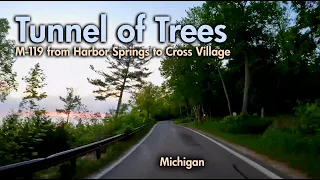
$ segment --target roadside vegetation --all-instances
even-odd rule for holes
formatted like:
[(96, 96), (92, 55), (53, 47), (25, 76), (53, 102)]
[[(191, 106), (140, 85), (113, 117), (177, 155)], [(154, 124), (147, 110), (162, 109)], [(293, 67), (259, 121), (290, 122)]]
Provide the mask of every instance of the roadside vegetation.
[[(92, 153), (78, 159), (76, 171), (70, 170), (69, 161), (58, 166), (36, 173), (34, 177), (43, 178), (84, 178), (118, 157), (126, 150), (140, 139), (150, 130), (156, 120), (161, 120), (170, 118), (174, 116), (170, 111), (170, 106), (166, 104), (168, 96), (161, 87), (156, 86), (144, 80), (150, 73), (145, 66), (149, 60), (143, 61), (137, 58), (124, 57), (120, 59), (109, 57), (106, 63), (113, 70), (113, 74), (109, 74), (108, 70), (102, 71), (97, 70), (92, 66), (88, 67), (98, 74), (101, 78), (93, 79), (87, 78), (89, 84), (90, 83), (98, 88), (94, 92), (96, 100), (102, 101), (110, 97), (114, 97), (118, 99), (117, 109), (106, 109), (105, 115), (100, 112), (91, 112), (83, 102), (80, 96), (76, 94), (72, 87), (66, 87), (66, 95), (58, 98), (63, 102), (64, 106), (60, 107), (56, 107), (56, 112), (62, 114), (66, 118), (53, 119), (49, 115), (45, 107), (41, 107), (39, 102), (49, 96), (42, 89), (47, 86), (46, 76), (39, 63), (35, 64), (22, 79), (26, 85), (23, 98), (20, 103), (18, 110), (9, 112), (6, 117), (2, 119), (0, 126), (0, 166), (3, 166), (33, 159), (46, 157), (53, 154), (88, 144), (119, 134), (131, 132), (136, 128), (146, 123), (151, 123), (133, 136), (123, 141), (115, 143), (102, 151), (103, 154), (101, 159), (95, 162)], [(5, 103), (7, 96), (13, 91), (17, 89), (18, 84), (16, 78), (16, 73), (11, 69), (15, 61), (13, 50), (14, 43), (6, 38), (8, 33), (9, 25), (7, 19), (0, 19), (0, 51), (6, 56), (0, 56), (1, 101)], [(131, 96), (130, 101), (126, 103), (122, 103), (122, 97), (125, 91), (131, 91)], [(126, 44), (123, 48), (141, 48), (131, 44)], [(156, 95), (163, 94), (163, 96)]]
[[(211, 46), (231, 49), (231, 56), (224, 61), (218, 61), (209, 57), (167, 57), (162, 62), (161, 71), (166, 80), (166, 84), (173, 90), (173, 96), (181, 98), (177, 103), (182, 107), (183, 117), (179, 118), (176, 123), (202, 130), (233, 143), (239, 144), (271, 158), (285, 163), (293, 168), (298, 169), (305, 173), (310, 177), (320, 178), (320, 167), (318, 163), (320, 159), (320, 105), (318, 101), (320, 89), (319, 79), (320, 75), (320, 28), (320, 3), (311, 1), (269, 2), (264, 1), (258, 2), (241, 1), (237, 2), (212, 2), (205, 2), (202, 6), (192, 8), (187, 11), (187, 17), (181, 19), (180, 24), (191, 24), (195, 25), (208, 24), (214, 26), (218, 24), (227, 24), (226, 33), (228, 37), (226, 43)], [(185, 48), (186, 45), (176, 46), (177, 49)]]
[[(107, 62), (113, 74), (98, 70), (94, 66), (89, 68), (101, 76), (100, 80), (87, 78), (89, 83), (97, 87), (96, 100), (104, 100), (110, 97), (118, 98), (117, 108), (109, 112), (110, 116), (104, 117), (94, 112), (91, 117), (81, 116), (76, 119), (76, 123), (69, 121), (69, 113), (76, 112), (86, 115), (89, 111), (81, 101), (81, 97), (75, 95), (72, 88), (67, 88), (66, 96), (60, 98), (65, 104), (65, 108), (57, 107), (57, 112), (65, 114), (67, 117), (55, 123), (46, 115), (47, 111), (36, 103), (48, 95), (40, 90), (45, 86), (45, 75), (41, 70), (40, 65), (36, 64), (24, 79), (27, 85), (25, 94), (18, 112), (12, 112), (4, 119), (0, 129), (0, 166), (41, 157), (83, 145), (131, 130), (147, 122), (156, 120), (177, 119), (176, 123), (180, 123), (205, 131), (234, 143), (247, 147), (257, 152), (283, 162), (306, 173), (309, 177), (320, 178), (320, 103), (316, 100), (320, 99), (320, 1), (290, 1), (286, 2), (264, 1), (251, 2), (247, 1), (228, 2), (208, 1), (202, 5), (187, 10), (187, 16), (177, 22), (182, 25), (189, 24), (197, 26), (207, 24), (213, 27), (220, 24), (226, 24), (227, 41), (221, 44), (200, 44), (222, 49), (229, 49), (232, 53), (222, 61), (214, 57), (196, 55), (195, 47), (187, 44), (173, 44), (175, 49), (193, 49), (193, 57), (162, 57), (160, 71), (165, 80), (161, 86), (157, 86), (143, 80), (151, 74), (146, 67), (150, 59), (144, 61), (125, 57), (121, 59), (109, 58)], [(12, 51), (14, 43), (6, 39), (9, 26), (6, 19), (0, 19), (0, 48), (7, 47), (0, 50), (6, 56), (0, 56), (1, 99), (5, 104), (5, 97), (18, 86), (15, 80), (16, 75), (11, 69), (14, 62)], [(81, 170), (71, 177), (81, 178), (87, 175), (113, 157), (112, 147), (101, 160), (88, 163), (78, 162)], [(132, 96), (128, 103), (123, 103), (122, 99), (124, 91), (129, 91)], [(21, 116), (28, 113), (29, 117)], [(127, 44), (126, 48), (134, 45)], [(38, 175), (43, 178), (43, 174)]]

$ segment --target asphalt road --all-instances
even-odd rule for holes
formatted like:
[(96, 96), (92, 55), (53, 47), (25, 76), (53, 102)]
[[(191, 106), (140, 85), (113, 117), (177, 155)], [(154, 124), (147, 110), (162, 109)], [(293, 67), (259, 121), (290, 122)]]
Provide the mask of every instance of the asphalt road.
[[(185, 128), (173, 124), (169, 121), (161, 121), (163, 122), (158, 122), (142, 142), (141, 144), (136, 145), (136, 148), (110, 167), (103, 170), (94, 178), (99, 179), (121, 179), (125, 178), (138, 179), (158, 179), (163, 178), (167, 179), (171, 178), (178, 179), (214, 179), (218, 178), (225, 179), (233, 178), (240, 179), (251, 179), (255, 178), (262, 179), (278, 179), (280, 176), (268, 170), (263, 166), (256, 163), (234, 151), (227, 148), (227, 150), (202, 135)], [(188, 170), (184, 167), (160, 167), (160, 157), (168, 157), (166, 156), (175, 158), (178, 156), (188, 159), (203, 159), (205, 163), (204, 167), (194, 167)], [(236, 165), (238, 171), (232, 166)]]

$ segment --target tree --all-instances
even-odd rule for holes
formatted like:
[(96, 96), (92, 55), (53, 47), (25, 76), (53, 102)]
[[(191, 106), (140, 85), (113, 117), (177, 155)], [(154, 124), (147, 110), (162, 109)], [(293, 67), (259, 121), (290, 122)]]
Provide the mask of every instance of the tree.
[(78, 120), (77, 121), (81, 124), (82, 123), (87, 123), (87, 121), (90, 115), (89, 116), (90, 111), (89, 111), (87, 106), (84, 104), (80, 103), (80, 105), (75, 108), (74, 110), (76, 113), (76, 117), (74, 118)]
[[(184, 99), (187, 111), (191, 110), (190, 114), (194, 113), (199, 122), (200, 121), (203, 113), (204, 115), (204, 107), (203, 109), (205, 99), (204, 95), (212, 90), (211, 87), (207, 87), (209, 83), (210, 85), (211, 77), (208, 76), (208, 71), (215, 71), (215, 67), (212, 62), (212, 59), (207, 57), (201, 57), (193, 53), (193, 55), (188, 57), (181, 57), (177, 56), (171, 57), (165, 57), (161, 62), (161, 73), (167, 80), (168, 86), (171, 87), (174, 92), (179, 94)], [(193, 52), (195, 52), (195, 47), (188, 45), (177, 45), (173, 48), (182, 50), (185, 49), (193, 49)], [(193, 106), (193, 112), (189, 107)]]
[(80, 107), (81, 105), (81, 99), (79, 95), (75, 95), (74, 93), (74, 89), (72, 88), (65, 88), (67, 89), (67, 93), (66, 97), (63, 97), (59, 96), (59, 99), (65, 103), (64, 108), (65, 109), (56, 109), (56, 112), (61, 113), (63, 113), (67, 115), (67, 118), (66, 123), (70, 122), (69, 121), (69, 117), (70, 113), (74, 111), (75, 109)]
[(14, 41), (6, 39), (6, 37), (10, 28), (9, 23), (6, 18), (0, 18), (0, 101), (3, 102), (7, 99), (6, 98), (12, 90), (17, 90), (18, 85), (15, 78), (16, 78), (16, 72), (13, 72), (13, 65), (15, 61), (14, 54)]
[(43, 99), (45, 99), (47, 96), (46, 92), (41, 92), (39, 91), (47, 85), (45, 82), (46, 77), (43, 71), (40, 67), (39, 63), (38, 63), (33, 67), (31, 68), (27, 76), (25, 76), (21, 79), (27, 83), (26, 89), (24, 92), (25, 96), (23, 98), (21, 103), (20, 104), (20, 111), (24, 108), (29, 108), (29, 113), (35, 113), (36, 116), (39, 121), (40, 116), (45, 114), (46, 111), (44, 109), (40, 109), (39, 105), (37, 103)]
[(254, 68), (253, 65), (255, 61), (262, 59), (261, 54), (257, 54), (257, 49), (263, 47), (267, 52), (271, 44), (277, 30), (271, 28), (283, 13), (278, 2), (267, 2), (263, 1), (257, 2), (248, 1), (226, 2), (211, 1), (203, 4), (203, 7), (196, 7), (191, 9), (187, 12), (188, 16), (180, 21), (181, 24), (194, 24), (198, 26), (204, 24), (206, 24), (214, 26), (218, 24), (226, 24), (227, 28), (223, 31), (228, 35), (226, 42), (218, 45), (212, 44), (213, 47), (217, 46), (224, 49), (231, 49), (231, 59), (236, 60), (238, 67), (244, 67), (244, 79), (242, 112), (246, 113), (249, 99), (250, 74), (250, 68)]
[[(115, 116), (119, 115), (120, 106), (121, 108), (122, 99), (124, 91), (129, 90), (136, 88), (141, 87), (144, 82), (143, 78), (147, 77), (151, 74), (145, 66), (151, 58), (146, 59), (142, 59), (132, 56), (125, 56), (121, 58), (108, 56), (107, 60), (108, 66), (111, 72), (108, 74), (102, 71), (96, 70), (91, 64), (89, 68), (101, 76), (102, 76), (102, 79), (88, 79), (89, 83), (93, 84), (100, 89), (93, 91), (95, 93), (99, 95), (95, 96), (96, 100), (104, 100), (110, 97), (118, 97), (118, 102)], [(129, 43), (124, 46), (118, 46), (119, 49), (124, 50), (142, 50), (142, 47), (135, 46), (133, 43)]]
[(157, 100), (161, 94), (160, 95), (160, 91), (159, 87), (155, 86), (151, 83), (148, 83), (148, 84), (142, 87), (139, 92), (134, 94), (132, 98), (133, 100), (134, 98), (134, 102), (139, 109), (142, 110), (146, 111), (146, 114), (147, 118), (150, 118), (150, 115), (155, 113), (157, 102)]
[(22, 148), (20, 152), (25, 159), (24, 160), (41, 156), (48, 155), (43, 149), (49, 148), (51, 144), (47, 144), (48, 140), (53, 140), (48, 137), (52, 134), (53, 125), (50, 118), (46, 114), (46, 110), (40, 107), (39, 102), (47, 97), (46, 92), (41, 92), (41, 89), (47, 85), (45, 82), (46, 77), (43, 71), (40, 67), (39, 62), (32, 67), (30, 69), (28, 74), (22, 78), (26, 83), (26, 89), (24, 92), (24, 96), (21, 101), (19, 110), (21, 114), (24, 109), (28, 111), (28, 117), (24, 119), (23, 124), (21, 128), (19, 143), (21, 143), (21, 148)]
[(232, 115), (231, 105), (230, 102), (226, 86), (225, 85), (222, 75), (220, 71), (220, 67), (216, 67), (217, 70), (220, 78), (221, 80), (222, 85), (224, 90), (225, 95), (228, 105), (228, 107), (230, 115)]
[(319, 28), (320, 21), (320, 17), (319, 13), (320, 9), (320, 2), (318, 1), (292, 1), (292, 5), (293, 9), (297, 12), (298, 16), (297, 17), (297, 25), (296, 27), (301, 30), (307, 28), (309, 29), (305, 31), (306, 34), (311, 36), (316, 44), (320, 44), (320, 26)]

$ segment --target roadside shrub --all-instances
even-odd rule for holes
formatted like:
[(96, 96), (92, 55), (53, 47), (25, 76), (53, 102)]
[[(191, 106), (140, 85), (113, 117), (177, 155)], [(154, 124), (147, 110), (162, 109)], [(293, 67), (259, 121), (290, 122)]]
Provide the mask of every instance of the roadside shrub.
[(262, 136), (260, 140), (262, 146), (268, 149), (272, 149), (275, 151), (280, 151), (290, 153), (301, 153), (313, 155), (318, 156), (320, 153), (320, 134), (319, 134), (312, 136), (306, 136), (301, 134), (284, 131), (274, 128), (268, 128)]
[(123, 114), (117, 118), (112, 117), (107, 120), (94, 123), (80, 123), (77, 125), (70, 123), (53, 123), (50, 118), (46, 117), (37, 118), (33, 117), (23, 117), (18, 113), (12, 112), (5, 117), (2, 124), (0, 126), (0, 166), (14, 163), (41, 157), (45, 157), (55, 153), (84, 145), (107, 138), (114, 135), (131, 132), (136, 128), (151, 120), (146, 118), (145, 118), (138, 113), (129, 113)]
[(0, 128), (0, 166), (28, 160), (41, 157), (45, 157), (52, 154), (65, 150), (69, 149), (68, 140), (69, 137), (67, 132), (63, 129), (58, 128), (60, 127), (55, 127), (50, 118), (44, 116), (39, 118), (40, 117), (30, 117), (22, 118), (18, 113), (12, 112), (3, 119), (3, 123)]
[(240, 122), (243, 117), (239, 115), (240, 116), (227, 116), (222, 119), (221, 123), (226, 124), (236, 124)]
[(221, 122), (223, 125), (221, 130), (229, 133), (240, 134), (261, 134), (271, 125), (272, 121), (266, 118), (262, 118), (253, 116), (249, 116), (245, 114), (241, 114), (237, 116), (228, 116), (224, 118)]
[(177, 119), (175, 122), (178, 124), (187, 123), (195, 121), (194, 120), (194, 118), (192, 117), (187, 117), (185, 118)]
[(132, 124), (125, 124), (123, 128), (121, 128), (118, 132), (118, 134), (129, 133), (133, 131), (135, 129)]
[(296, 127), (297, 132), (304, 134), (315, 134), (318, 132), (320, 132), (320, 106), (319, 101), (317, 101), (315, 102), (310, 104), (310, 103), (303, 104), (302, 102), (298, 102), (298, 106), (294, 108), (298, 121), (297, 122), (297, 129)]

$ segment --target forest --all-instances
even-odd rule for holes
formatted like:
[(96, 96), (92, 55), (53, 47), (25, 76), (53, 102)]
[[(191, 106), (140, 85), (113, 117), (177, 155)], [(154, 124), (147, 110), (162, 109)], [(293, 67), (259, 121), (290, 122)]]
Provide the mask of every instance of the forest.
[[(147, 65), (153, 58), (142, 60), (138, 58), (124, 57), (120, 58), (110, 57), (106, 60), (109, 69), (100, 70), (92, 66), (88, 67), (102, 78), (94, 79), (88, 77), (87, 82), (97, 87), (94, 92), (96, 100), (103, 101), (110, 97), (118, 98), (117, 108), (110, 111), (111, 116), (103, 118), (97, 112), (90, 117), (78, 117), (76, 123), (71, 123), (68, 116), (73, 112), (84, 113), (89, 111), (81, 101), (81, 97), (75, 94), (72, 87), (67, 87), (65, 96), (59, 98), (65, 105), (63, 109), (56, 109), (57, 112), (66, 114), (67, 118), (54, 122), (46, 114), (46, 110), (37, 103), (48, 95), (40, 89), (46, 86), (45, 76), (39, 64), (35, 65), (23, 79), (27, 85), (19, 111), (10, 113), (4, 118), (0, 128), (0, 166), (41, 157), (106, 138), (119, 133), (130, 131), (148, 121), (175, 119), (179, 123), (206, 131), (235, 143), (242, 145), (301, 170), (311, 177), (320, 177), (320, 113), (320, 105), (318, 101), (320, 97), (320, 1), (207, 1), (202, 5), (186, 10), (187, 16), (176, 23), (183, 25), (190, 24), (196, 27), (206, 24), (213, 27), (219, 24), (224, 24), (228, 27), (224, 30), (228, 37), (224, 43), (192, 44), (181, 43), (172, 45), (174, 49), (191, 49), (196, 53), (196, 46), (210, 46), (217, 49), (230, 49), (230, 55), (223, 60), (207, 56), (199, 56), (195, 53), (190, 57), (177, 56), (163, 57), (159, 69), (165, 80), (160, 87), (144, 80), (151, 74)], [(14, 42), (6, 38), (10, 27), (7, 19), (3, 18), (0, 22), (0, 59), (1, 101), (5, 104), (6, 97), (17, 88), (16, 73), (12, 68), (15, 61), (13, 54)], [(122, 102), (123, 92), (131, 92), (130, 102)], [(142, 48), (132, 43), (124, 44), (122, 48)], [(29, 117), (22, 116), (23, 112), (29, 114)]]

